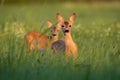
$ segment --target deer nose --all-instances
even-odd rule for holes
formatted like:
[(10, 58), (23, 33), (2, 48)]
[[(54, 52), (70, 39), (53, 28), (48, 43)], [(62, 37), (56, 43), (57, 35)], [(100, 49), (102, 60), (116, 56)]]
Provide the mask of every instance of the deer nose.
[(65, 30), (65, 32), (69, 32), (69, 30)]
[(54, 36), (56, 36), (56, 34), (51, 34)]

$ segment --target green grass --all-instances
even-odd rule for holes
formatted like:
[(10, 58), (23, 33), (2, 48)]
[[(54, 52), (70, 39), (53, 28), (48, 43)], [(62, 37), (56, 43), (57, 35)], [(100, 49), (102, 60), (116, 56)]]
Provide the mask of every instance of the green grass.
[[(119, 80), (120, 78), (120, 7), (119, 3), (117, 4), (92, 4), (79, 4), (63, 3), (65, 4), (52, 5), (52, 4), (46, 5), (48, 4), (38, 5), (5, 5), (7, 6), (0, 7), (0, 80)], [(48, 35), (49, 32), (46, 32), (47, 27), (46, 22), (47, 20), (51, 20), (55, 25), (57, 22), (55, 15), (59, 11), (63, 17), (67, 20), (72, 13), (76, 11), (77, 17), (77, 18), (75, 22), (72, 27), (72, 36), (75, 42), (77, 43), (79, 51), (79, 58), (76, 60), (68, 59), (67, 60), (65, 56), (61, 55), (54, 55), (50, 49), (46, 51), (44, 56), (41, 56), (40, 52), (37, 50), (33, 52), (29, 53), (26, 46), (25, 39), (24, 37), (26, 33), (32, 30), (38, 30)], [(63, 35), (61, 31), (60, 34), (60, 38), (63, 38)]]

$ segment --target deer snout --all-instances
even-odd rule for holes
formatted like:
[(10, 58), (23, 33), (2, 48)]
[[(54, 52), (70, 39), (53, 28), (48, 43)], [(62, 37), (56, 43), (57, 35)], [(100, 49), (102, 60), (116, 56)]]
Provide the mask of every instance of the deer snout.
[(65, 33), (70, 31), (68, 30), (67, 28), (64, 32)]
[(56, 34), (52, 34), (52, 36), (56, 36)]

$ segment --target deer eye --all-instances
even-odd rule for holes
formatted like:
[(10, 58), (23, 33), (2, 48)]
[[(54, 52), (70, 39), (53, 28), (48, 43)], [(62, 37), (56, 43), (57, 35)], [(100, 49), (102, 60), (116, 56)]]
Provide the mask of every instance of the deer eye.
[(61, 26), (64, 27), (64, 25)]
[(71, 25), (68, 26), (71, 27)]

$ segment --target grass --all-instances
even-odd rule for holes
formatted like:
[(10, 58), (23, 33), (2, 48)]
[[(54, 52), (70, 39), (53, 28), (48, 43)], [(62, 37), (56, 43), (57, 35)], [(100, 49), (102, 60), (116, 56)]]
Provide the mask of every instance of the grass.
[[(0, 7), (0, 80), (119, 80), (120, 78), (120, 14), (120, 8), (119, 3), (115, 4), (90, 4), (79, 4), (66, 3), (62, 4), (54, 5), (49, 4), (49, 5), (45, 4), (41, 5), (6, 5), (2, 7)], [(79, 51), (79, 57), (77, 60), (67, 59), (62, 55), (54, 55), (50, 49), (45, 51), (45, 55), (41, 57), (39, 50), (29, 53), (26, 46), (25, 39), (24, 37), (26, 33), (32, 30), (38, 30), (46, 34), (47, 36), (50, 33), (45, 30), (47, 29), (46, 24), (45, 24), (47, 20), (51, 20), (55, 25), (57, 22), (56, 18), (55, 20), (55, 13), (60, 12), (66, 20), (73, 12), (76, 12), (77, 16), (76, 22), (73, 24), (72, 29), (72, 36), (75, 42), (77, 43)], [(60, 38), (63, 38), (63, 35), (61, 31), (60, 34)]]

